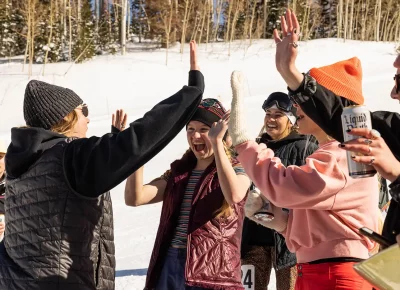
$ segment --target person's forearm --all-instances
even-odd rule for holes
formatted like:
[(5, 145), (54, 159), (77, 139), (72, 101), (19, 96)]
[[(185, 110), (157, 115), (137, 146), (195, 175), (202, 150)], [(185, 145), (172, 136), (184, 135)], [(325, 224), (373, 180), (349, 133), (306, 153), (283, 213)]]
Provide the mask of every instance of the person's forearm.
[(296, 69), (298, 68), (294, 68), (293, 70), (285, 74), (281, 74), (284, 79), (288, 87), (293, 91), (297, 90), (303, 82), (304, 76), (301, 72)]
[(136, 206), (141, 204), (140, 203), (141, 195), (143, 187), (143, 171), (144, 167), (140, 167), (140, 168), (127, 178), (125, 189), (125, 203), (128, 205)]
[(216, 143), (218, 144), (213, 144), (213, 148), (215, 159), (218, 175), (218, 177), (222, 191), (227, 202), (231, 205), (240, 202), (245, 197), (246, 191), (242, 189), (242, 185), (239, 180), (225, 151), (222, 141)]

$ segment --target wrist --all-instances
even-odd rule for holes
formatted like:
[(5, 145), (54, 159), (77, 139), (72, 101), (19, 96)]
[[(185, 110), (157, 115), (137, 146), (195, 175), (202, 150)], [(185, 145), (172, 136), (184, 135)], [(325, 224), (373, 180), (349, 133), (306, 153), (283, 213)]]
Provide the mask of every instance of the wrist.
[(398, 179), (400, 176), (400, 162), (397, 162), (393, 168), (391, 173), (390, 174), (387, 179), (388, 179), (391, 183)]
[(281, 74), (289, 88), (293, 91), (295, 91), (299, 88), (303, 81), (304, 77), (304, 75), (295, 67), (291, 68), (290, 68), (285, 72)]
[(214, 152), (219, 151), (222, 149), (223, 151), (224, 149), (224, 147), (222, 138), (217, 138), (211, 141), (211, 143), (212, 147)]

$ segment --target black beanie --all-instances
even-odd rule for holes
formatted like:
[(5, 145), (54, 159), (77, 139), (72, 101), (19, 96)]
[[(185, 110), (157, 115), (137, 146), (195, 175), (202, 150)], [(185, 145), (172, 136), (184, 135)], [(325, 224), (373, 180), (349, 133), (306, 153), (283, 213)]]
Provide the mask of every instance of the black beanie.
[(75, 93), (71, 90), (43, 82), (42, 81), (32, 80), (27, 85), (25, 92), (23, 109), (24, 107), (24, 118), (27, 125), (33, 127), (38, 127), (48, 129), (57, 124), (66, 116), (76, 108), (83, 103), (82, 99)]

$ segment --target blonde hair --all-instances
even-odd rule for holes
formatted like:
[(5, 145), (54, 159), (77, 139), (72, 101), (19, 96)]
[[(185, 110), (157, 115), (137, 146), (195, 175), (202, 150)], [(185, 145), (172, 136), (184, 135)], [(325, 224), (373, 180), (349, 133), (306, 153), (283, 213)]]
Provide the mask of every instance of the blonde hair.
[(50, 130), (57, 133), (70, 137), (69, 135), (73, 132), (74, 131), (72, 131), (78, 120), (78, 115), (75, 110), (73, 110), (64, 118), (58, 123), (56, 125), (52, 126)]
[[(215, 213), (217, 218), (225, 218), (229, 217), (232, 213), (232, 208), (228, 203), (224, 197), (224, 200), (222, 205)], [(232, 164), (234, 153), (232, 148), (230, 148), (226, 145), (225, 141), (223, 141), (225, 152), (227, 156), (231, 163)]]

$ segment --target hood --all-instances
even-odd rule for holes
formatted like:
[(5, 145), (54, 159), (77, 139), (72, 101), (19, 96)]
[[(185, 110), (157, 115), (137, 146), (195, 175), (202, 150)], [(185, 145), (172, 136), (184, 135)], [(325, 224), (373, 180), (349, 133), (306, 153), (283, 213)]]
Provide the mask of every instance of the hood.
[(296, 132), (293, 132), (289, 134), (289, 135), (282, 139), (278, 140), (272, 140), (270, 136), (266, 133), (263, 134), (260, 138), (259, 143), (263, 143), (267, 145), (269, 149), (275, 149), (290, 143), (302, 140), (307, 140), (309, 137), (309, 141), (315, 143), (315, 139), (313, 136), (301, 135)]
[(50, 148), (59, 142), (66, 138), (66, 136), (44, 129), (35, 127), (29, 128), (12, 128), (11, 133), (11, 144), (9, 145), (5, 159), (6, 171), (8, 178), (17, 178), (28, 170), (30, 166), (36, 162), (45, 150)]

